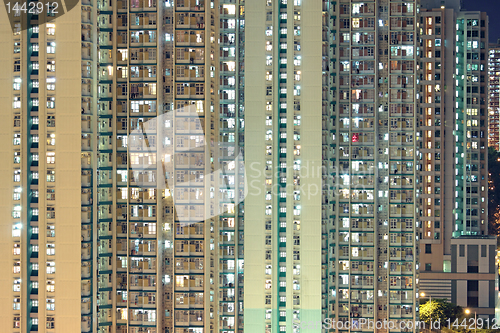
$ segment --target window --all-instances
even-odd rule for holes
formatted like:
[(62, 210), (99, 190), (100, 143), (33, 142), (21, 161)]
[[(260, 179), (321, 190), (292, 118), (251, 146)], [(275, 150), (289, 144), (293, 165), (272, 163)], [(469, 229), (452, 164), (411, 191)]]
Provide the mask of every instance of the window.
[(47, 35), (52, 36), (56, 35), (55, 34), (55, 24), (48, 23), (46, 24), (47, 28)]
[(47, 97), (47, 101), (46, 105), (48, 109), (52, 109), (55, 108), (55, 97)]
[(47, 61), (47, 72), (55, 72), (55, 61), (53, 60), (51, 61)]
[(48, 330), (49, 329), (55, 329), (55, 317), (51, 316), (47, 316), (46, 325)]
[(46, 291), (49, 292), (54, 292), (55, 290), (55, 281), (53, 280), (48, 280), (46, 286)]
[(13, 144), (16, 145), (20, 145), (21, 143), (21, 139), (20, 134), (14, 134)]
[(461, 257), (465, 257), (465, 245), (459, 245), (459, 256)]
[(428, 254), (432, 253), (431, 249), (431, 247), (432, 249), (431, 244), (425, 244), (425, 253), (430, 253)]
[(487, 245), (481, 245), (481, 257), (487, 257)]
[(55, 77), (48, 77), (46, 81), (47, 83), (47, 90), (49, 90), (54, 91), (55, 89)]
[(21, 101), (20, 97), (14, 97), (13, 104), (13, 108), (16, 109), (21, 108)]
[(432, 269), (431, 263), (426, 263), (425, 266), (425, 271), (431, 271)]
[[(467, 273), (478, 273), (478, 266), (467, 266)], [(472, 281), (467, 281), (470, 282)]]
[(50, 164), (54, 164), (55, 162), (55, 153), (53, 152), (47, 152), (47, 163)]
[(55, 52), (55, 42), (47, 42), (47, 53), (50, 54), (54, 54)]
[[(13, 323), (13, 328), (19, 328), (21, 327), (20, 322), (20, 317), (18, 316), (14, 316)], [(15, 302), (14, 304), (16, 304)]]
[(50, 182), (55, 182), (56, 180), (56, 174), (55, 170), (49, 170), (51, 171), (47, 171), (47, 181)]

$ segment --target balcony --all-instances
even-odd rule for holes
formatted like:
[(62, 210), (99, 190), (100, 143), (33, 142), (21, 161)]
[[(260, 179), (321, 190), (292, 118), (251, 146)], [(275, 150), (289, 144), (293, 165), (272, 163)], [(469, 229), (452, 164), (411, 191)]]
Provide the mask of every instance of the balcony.
[(82, 117), (81, 122), (81, 129), (82, 133), (91, 133), (91, 118), (88, 116), (84, 116), (86, 117)]
[(130, 244), (130, 255), (133, 256), (155, 256), (156, 254), (156, 242), (154, 241), (140, 241), (137, 245), (136, 241), (131, 241)]
[(205, 35), (203, 30), (192, 30), (188, 31), (185, 31), (185, 34), (177, 36), (179, 37), (176, 41), (176, 46), (204, 46), (205, 44), (204, 39)]
[(111, 224), (108, 222), (102, 222), (98, 224), (100, 225), (100, 226), (98, 230), (98, 237), (101, 237), (112, 236)]
[(130, 288), (132, 290), (147, 290), (154, 291), (156, 287), (156, 281), (154, 276), (140, 275), (139, 276), (135, 276), (131, 277)]
[[(199, 11), (204, 12), (205, 10), (205, 0), (185, 0), (183, 5), (177, 4), (176, 10), (179, 11)], [(227, 9), (222, 9), (221, 7), (221, 14), (229, 14), (229, 13)]]
[(178, 18), (176, 28), (179, 29), (183, 28), (198, 29), (204, 29), (205, 25), (204, 16), (204, 14), (196, 14), (196, 16), (190, 16), (192, 17), (184, 16), (177, 16)]
[(87, 135), (82, 135), (81, 142), (81, 150), (84, 151), (90, 151), (91, 149), (91, 142), (90, 137), (85, 136)]
[[(156, 173), (155, 171), (151, 171), (139, 172), (134, 171), (131, 176), (130, 179), (130, 185), (133, 186), (155, 186), (156, 184)], [(139, 157), (139, 163), (134, 164), (132, 165), (147, 166), (151, 164), (148, 161), (147, 157), (142, 157), (144, 158)]]
[(137, 273), (141, 272), (148, 273), (155, 273), (156, 271), (156, 260), (150, 258), (148, 259), (144, 259), (144, 261), (134, 260), (131, 261), (130, 270), (130, 272)]
[(203, 273), (203, 262), (197, 259), (183, 259), (186, 261), (182, 261), (182, 259), (178, 259), (178, 261), (175, 266), (175, 273), (178, 274), (200, 273)]
[(83, 207), (82, 206), (81, 217), (81, 222), (84, 223), (90, 223), (91, 221), (91, 208)]
[(91, 190), (89, 189), (83, 189), (81, 195), (81, 205), (83, 206), (87, 206), (92, 204), (92, 199)]
[(81, 273), (81, 277), (84, 279), (86, 279), (91, 277), (91, 263), (89, 262), (84, 262), (83, 264), (82, 262)]
[(91, 233), (91, 229), (90, 226), (83, 226), (82, 229), (81, 234), (82, 232), (82, 240), (83, 242), (87, 242), (91, 241), (92, 237)]
[(101, 189), (98, 194), (98, 197), (99, 203), (107, 202), (111, 202), (113, 199), (112, 195), (108, 191), (108, 189)]
[(131, 2), (130, 10), (131, 12), (148, 11), (155, 12), (156, 10), (156, 0), (135, 0)]
[(86, 297), (91, 295), (91, 285), (90, 281), (86, 280), (87, 281), (82, 281), (81, 286), (81, 293), (82, 297)]
[(87, 45), (89, 44), (82, 43), (81, 52), (81, 56), (83, 60), (92, 60), (92, 53), (91, 48)]
[(91, 312), (91, 304), (88, 300), (87, 302), (82, 302), (81, 305), (81, 311), (82, 315), (90, 314)]
[(91, 332), (92, 327), (91, 324), (91, 318), (87, 317), (82, 317), (81, 322), (81, 332), (84, 333)]
[(149, 220), (156, 221), (156, 212), (152, 209), (144, 208), (140, 208), (134, 211), (131, 207), (130, 216), (130, 220)]
[(81, 176), (81, 183), (83, 187), (87, 187), (91, 186), (92, 176), (92, 175), (91, 171), (87, 170), (83, 170)]
[(82, 246), (81, 253), (81, 259), (84, 260), (90, 260), (91, 258), (91, 248), (90, 244), (86, 243), (85, 242)]
[(150, 34), (144, 34), (140, 33), (142, 34), (132, 34), (130, 37), (130, 44), (132, 47), (143, 46), (156, 46), (156, 35)]

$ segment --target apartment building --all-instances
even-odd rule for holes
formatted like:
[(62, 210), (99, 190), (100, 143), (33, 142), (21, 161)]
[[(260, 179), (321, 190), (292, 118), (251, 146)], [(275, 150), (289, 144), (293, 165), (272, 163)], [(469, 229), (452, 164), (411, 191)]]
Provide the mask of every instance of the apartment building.
[(247, 1), (245, 11), (247, 32), (245, 42), (245, 136), (245, 163), (247, 170), (248, 194), (245, 200), (245, 296), (244, 300), (245, 332), (292, 332), (307, 331), (305, 325), (322, 322), (322, 304), (326, 304), (321, 295), (329, 292), (322, 279), (326, 278), (326, 271), (322, 271), (322, 248), (327, 246), (326, 239), (322, 239), (321, 222), (321, 92), (321, 61), (322, 3), (299, 1)]
[(379, 321), (387, 320), (396, 323), (396, 330), (405, 331), (397, 322), (416, 320), (417, 305), (418, 255), (417, 230), (419, 226), (415, 204), (418, 197), (416, 171), (416, 135), (418, 47), (418, 20), (419, 2), (371, 1), (367, 2), (337, 1), (325, 6), (324, 19), (327, 23), (323, 31), (323, 101), (322, 105), (323, 137), (324, 189), (322, 207), (322, 225), (326, 227), (324, 237), (328, 245), (323, 251), (326, 258), (323, 263), (328, 289), (323, 310), (324, 315), (341, 321), (354, 321), (361, 317)]
[(243, 207), (242, 202), (244, 169), (238, 168), (238, 152), (243, 148), (243, 49), (239, 47), (244, 35), (244, 7), (231, 1), (212, 3), (197, 1), (138, 1), (84, 1), (68, 13), (47, 23), (43, 15), (11, 17), (17, 24), (14, 34), (5, 13), (2, 35), (5, 63), (10, 63), (12, 71), (4, 71), (3, 111), (10, 122), (5, 122), (5, 155), (14, 157), (2, 161), (6, 176), (1, 225), (12, 238), (2, 238), (2, 259), (13, 270), (3, 277), (3, 332), (61, 331), (104, 332), (200, 332), (218, 329), (237, 331), (242, 329), (243, 263)]
[(2, 127), (2, 152), (4, 156), (1, 163), (4, 174), (2, 181), (1, 225), (2, 231), (1, 244), (2, 275), (0, 284), (2, 301), (0, 332), (54, 332), (59, 328), (74, 332), (80, 330), (81, 292), (85, 287), (81, 282), (80, 263), (86, 249), (80, 247), (83, 228), (80, 222), (80, 169), (81, 85), (80, 27), (85, 13), (83, 7), (58, 18), (57, 23), (47, 20), (46, 16), (21, 12), (19, 16), (2, 10), (1, 36), (3, 64), (1, 101), (3, 118)]
[(489, 46), (488, 72), (489, 76), (488, 108), (488, 147), (494, 147), (497, 151), (500, 150), (500, 138), (499, 131), (500, 124), (499, 119), (500, 107), (499, 103), (500, 87), (500, 44), (494, 44), (490, 43)]
[[(488, 18), (486, 13), (461, 11), (459, 1), (448, 1), (440, 6), (434, 1), (422, 1), (420, 24), (421, 51), (419, 122), (419, 144), (420, 218), (422, 225), (420, 236), (420, 290), (428, 297), (444, 298), (455, 304), (473, 309), (479, 316), (490, 317), (494, 314), (494, 287), (496, 276), (489, 271), (495, 267), (494, 261), (495, 253), (488, 248), (495, 243), (495, 237), (488, 237), (487, 195), (488, 85)], [(472, 249), (466, 263), (459, 263), (465, 255), (464, 246)], [(456, 247), (462, 248), (459, 257), (454, 252)], [(477, 255), (479, 246), (483, 246), (480, 259)]]
[[(111, 333), (278, 332), (307, 332), (310, 323), (327, 319), (358, 324), (360, 318), (398, 322), (415, 320), (417, 311), (418, 250), (417, 175), (418, 51), (419, 1), (291, 1), (116, 0), (83, 1), (71, 11), (46, 24), (31, 16), (15, 34), (7, 23), (3, 25), (4, 60), (13, 64), (13, 72), (4, 71), (3, 109), (15, 126), (5, 125), (5, 154), (15, 156), (2, 162), (6, 176), (2, 224), (13, 238), (2, 238), (2, 260), (14, 270), (2, 277), (4, 332), (58, 331)], [(350, 331), (371, 331), (362, 327)]]

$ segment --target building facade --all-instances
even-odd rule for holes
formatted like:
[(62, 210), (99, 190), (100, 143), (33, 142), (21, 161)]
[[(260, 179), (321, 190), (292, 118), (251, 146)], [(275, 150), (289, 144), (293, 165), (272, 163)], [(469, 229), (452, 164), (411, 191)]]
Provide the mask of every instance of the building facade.
[(500, 124), (499, 119), (500, 107), (499, 103), (500, 87), (500, 44), (493, 44), (489, 43), (489, 56), (488, 63), (489, 81), (488, 104), (488, 128), (489, 132), (488, 137), (488, 147), (494, 147), (497, 151), (500, 150), (500, 141), (499, 130)]
[[(275, 1), (130, 0), (86, 0), (53, 21), (22, 15), (12, 20), (21, 24), (13, 33), (10, 24), (1, 24), (4, 62), (13, 64), (12, 71), (3, 72), (2, 110), (14, 126), (4, 123), (4, 152), (14, 158), (2, 161), (6, 177), (1, 223), (9, 237), (2, 237), (2, 261), (14, 270), (2, 277), (2, 332), (60, 331), (115, 333), (293, 332), (320, 332), (319, 322), (326, 319), (344, 324), (335, 326), (335, 331), (348, 331), (346, 323), (359, 326), (361, 318), (398, 323), (417, 319), (418, 241), (418, 190), (417, 118), (419, 98), (419, 5), (418, 1)], [(367, 327), (355, 326), (350, 332), (372, 331)]]
[(24, 13), (19, 15), (3, 10), (1, 23), (4, 70), (2, 74), (2, 113), (5, 119), (2, 126), (2, 149), (6, 158), (1, 161), (4, 172), (2, 196), (2, 263), (4, 267), (1, 286), (2, 294), (2, 317), (0, 330), (5, 332), (56, 331), (57, 324), (69, 331), (80, 331), (81, 302), (80, 293), (83, 288), (80, 271), (82, 255), (86, 254), (85, 249), (80, 247), (83, 231), (79, 214), (81, 206), (80, 194), (81, 100), (81, 78), (80, 29), (84, 14), (84, 10), (75, 10), (59, 18), (57, 25), (46, 20), (47, 16)]
[[(453, 249), (466, 240), (467, 245), (476, 248), (488, 242), (494, 242), (493, 237), (488, 238), (487, 199), (488, 94), (488, 18), (486, 13), (462, 11), (458, 1), (449, 1), (438, 8), (435, 1), (424, 1), (421, 13), (422, 66), (420, 75), (422, 96), (419, 120), (421, 142), (419, 146), (421, 187), (420, 218), (422, 222), (420, 249), (421, 272), (420, 277), (420, 290), (428, 297), (444, 298), (463, 307), (469, 307), (480, 316), (492, 317), (495, 304), (489, 301), (494, 291), (495, 278), (486, 267), (496, 255), (488, 249), (482, 252), (482, 261), (486, 268), (480, 268), (482, 275), (476, 274), (477, 258), (467, 261), (472, 270), (462, 269), (454, 255)], [(466, 279), (472, 281), (470, 287), (462, 285)], [(481, 283), (481, 289), (476, 288)]]
[(418, 198), (416, 171), (416, 134), (418, 47), (418, 1), (399, 2), (389, 1), (365, 2), (339, 1), (332, 3), (326, 16), (330, 26), (323, 31), (323, 143), (324, 183), (322, 224), (326, 227), (327, 247), (324, 251), (328, 285), (327, 305), (324, 309), (324, 315), (340, 321), (356, 321), (360, 317), (380, 321), (387, 320), (395, 323), (415, 320), (417, 308), (418, 252), (417, 234), (418, 222), (415, 203)]

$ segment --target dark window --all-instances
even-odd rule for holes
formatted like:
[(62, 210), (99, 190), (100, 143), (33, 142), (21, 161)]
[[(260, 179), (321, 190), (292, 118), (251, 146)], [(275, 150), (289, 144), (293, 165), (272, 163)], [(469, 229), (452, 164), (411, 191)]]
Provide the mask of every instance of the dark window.
[(467, 307), (471, 307), (473, 308), (478, 307), (478, 297), (474, 297), (468, 296), (467, 303)]
[(467, 292), (474, 291), (478, 291), (478, 280), (468, 280), (467, 283)]
[(478, 273), (478, 266), (467, 266), (467, 272), (470, 273)]
[(432, 244), (425, 244), (425, 253), (432, 253), (431, 248), (432, 248), (431, 245)]
[(465, 245), (459, 245), (459, 255), (460, 257), (464, 257), (465, 255)]
[(487, 245), (481, 245), (481, 257), (487, 257)]
[(431, 271), (431, 264), (430, 263), (426, 263), (425, 266), (425, 271)]

